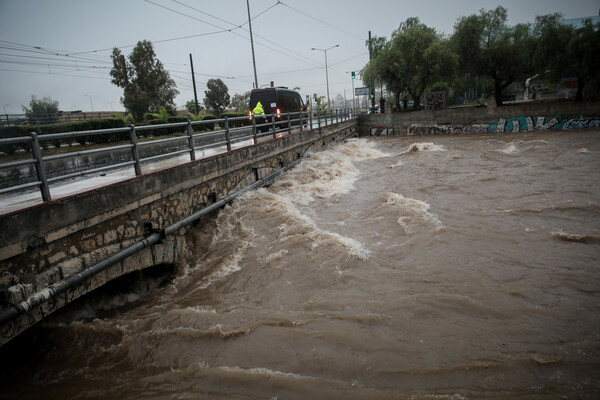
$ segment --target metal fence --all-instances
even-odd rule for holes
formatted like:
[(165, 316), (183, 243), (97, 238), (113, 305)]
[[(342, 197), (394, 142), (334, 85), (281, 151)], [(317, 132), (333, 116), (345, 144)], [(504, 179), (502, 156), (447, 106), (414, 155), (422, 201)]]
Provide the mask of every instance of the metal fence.
[[(142, 163), (189, 153), (190, 160), (196, 160), (196, 150), (202, 150), (223, 147), (230, 152), (235, 144), (245, 141), (250, 141), (250, 145), (256, 144), (260, 138), (267, 136), (277, 137), (286, 132), (291, 135), (293, 129), (310, 129), (342, 122), (356, 117), (355, 111), (350, 109), (327, 112), (305, 112), (266, 115), (261, 121), (252, 117), (251, 126), (230, 127), (244, 121), (248, 121), (248, 116), (204, 121), (191, 121), (158, 125), (138, 126), (132, 125), (128, 127), (98, 130), (39, 135), (33, 131), (29, 136), (16, 138), (0, 139), (0, 145), (20, 144), (27, 143), (31, 149), (32, 158), (10, 162), (0, 163), (0, 170), (28, 166), (34, 166), (36, 177), (35, 181), (0, 188), (0, 194), (8, 193), (38, 187), (41, 193), (43, 201), (51, 201), (50, 184), (60, 181), (106, 171), (132, 166), (137, 177), (142, 174)], [(107, 134), (117, 134), (129, 131), (129, 143), (101, 148), (44, 156), (41, 143), (52, 140)], [(131, 155), (129, 160), (86, 170), (68, 173), (63, 173), (53, 177), (47, 177), (46, 163), (56, 160), (81, 157), (85, 155), (100, 154), (129, 148)], [(161, 129), (164, 128), (181, 128), (187, 135), (138, 143), (137, 136), (140, 131)], [(182, 149), (171, 151), (143, 158), (140, 157), (140, 147), (171, 142), (181, 144), (185, 142)], [(194, 126), (218, 124), (223, 129), (193, 134)]]

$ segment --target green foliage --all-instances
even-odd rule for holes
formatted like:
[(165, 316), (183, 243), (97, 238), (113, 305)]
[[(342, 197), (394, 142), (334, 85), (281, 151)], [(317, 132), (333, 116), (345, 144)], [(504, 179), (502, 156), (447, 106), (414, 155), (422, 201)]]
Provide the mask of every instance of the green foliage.
[(147, 120), (157, 120), (161, 122), (162, 123), (168, 123), (169, 118), (169, 114), (166, 109), (165, 107), (161, 107), (158, 113), (148, 113), (144, 114), (144, 118)]
[(126, 126), (130, 125), (131, 124), (135, 124), (135, 120), (133, 116), (130, 113), (125, 116), (124, 116), (120, 113), (116, 112), (112, 112), (114, 113), (111, 113), (112, 118), (114, 118), (122, 120), (123, 124)]
[(230, 106), (234, 109), (239, 112), (247, 112), (249, 107), (250, 99), (250, 91), (249, 91), (242, 94), (237, 94), (232, 97), (231, 100)]
[(578, 91), (576, 95), (576, 101), (582, 101), (585, 87), (590, 82), (594, 83), (600, 81), (600, 71), (598, 67), (600, 63), (600, 24), (593, 25), (588, 19), (582, 27), (577, 29), (572, 26), (561, 23), (562, 15), (558, 13), (536, 17), (535, 29), (536, 45), (533, 59), (537, 70), (543, 72), (548, 71), (553, 80), (558, 81), (568, 69), (574, 70), (578, 83)]
[(36, 125), (44, 123), (52, 123), (58, 121), (59, 115), (59, 102), (49, 97), (44, 97), (40, 99), (33, 95), (32, 94), (29, 108), (22, 106), (24, 112), (27, 116), (31, 124)]
[[(197, 114), (196, 109), (196, 103), (195, 99), (194, 99), (187, 101), (185, 106), (187, 111), (192, 114), (195, 115)], [(202, 107), (201, 104), (198, 104), (198, 110), (199, 112)]]
[(251, 121), (247, 113), (243, 112), (225, 112), (220, 115), (220, 118), (237, 118), (234, 120), (230, 120), (229, 123), (229, 127), (231, 128), (244, 126), (251, 125)]
[[(89, 120), (55, 124), (39, 125), (34, 127), (30, 126), (12, 126), (0, 127), (0, 138), (6, 138), (30, 136), (31, 132), (35, 132), (39, 135), (50, 135), (60, 133), (119, 128), (126, 126), (122, 119), (112, 118), (107, 119), (95, 119)], [(108, 133), (95, 135), (83, 136), (76, 138), (67, 138), (52, 140), (46, 140), (41, 142), (42, 148), (47, 148), (51, 145), (55, 147), (60, 147), (63, 145), (70, 145), (74, 143), (87, 144), (109, 143), (129, 139), (129, 132)], [(24, 144), (2, 146), (1, 151), (11, 155), (19, 148), (29, 152), (30, 146), (28, 142)]]
[[(214, 121), (213, 123), (209, 123), (198, 125), (198, 129), (203, 131), (206, 130), (214, 130), (215, 126), (215, 125)], [(201, 117), (200, 121), (206, 121), (215, 120), (218, 118), (214, 115), (212, 114), (206, 114)]]
[(468, 74), (478, 76), (485, 75), (492, 79), (494, 87), (494, 95), (497, 105), (502, 105), (502, 91), (518, 79), (524, 79), (535, 71), (533, 60), (531, 56), (535, 48), (535, 42), (529, 24), (519, 24), (513, 27), (507, 25), (507, 10), (500, 6), (493, 10), (487, 11), (481, 10), (479, 15), (473, 15), (459, 19), (455, 26), (455, 31), (452, 37), (452, 44), (456, 53), (459, 57), (461, 70)]
[(219, 116), (230, 103), (230, 97), (228, 93), (228, 88), (222, 80), (218, 79), (210, 79), (207, 83), (207, 89), (208, 89), (205, 93), (204, 103), (210, 111)]
[(151, 42), (145, 40), (138, 42), (127, 60), (118, 48), (114, 48), (111, 57), (113, 61), (113, 67), (111, 71), (112, 83), (124, 89), (124, 94), (121, 100), (125, 108), (133, 115), (136, 120), (142, 120), (145, 113), (152, 113), (159, 112), (160, 107), (164, 107), (171, 112), (175, 111), (174, 97), (178, 94), (175, 83), (170, 77), (169, 72), (165, 70), (161, 62), (157, 59)]
[(569, 46), (570, 51), (567, 53), (575, 68), (578, 82), (578, 89), (575, 101), (583, 101), (583, 93), (586, 83), (591, 81), (596, 84), (600, 83), (600, 49), (600, 23), (593, 25), (590, 20), (586, 20), (583, 27), (575, 30)]
[(421, 23), (418, 18), (409, 18), (394, 31), (389, 42), (378, 40), (378, 46), (373, 51), (376, 55), (363, 71), (364, 79), (372, 87), (381, 81), (393, 93), (396, 100), (396, 106), (400, 108), (399, 103), (402, 92), (407, 92), (414, 99), (414, 106), (417, 110), (425, 90), (438, 82), (449, 79), (457, 67), (457, 57), (451, 51), (445, 40), (432, 29)]
[(317, 106), (317, 110), (325, 111), (326, 110), (328, 106), (325, 100), (325, 96), (320, 96), (315, 99), (315, 101)]

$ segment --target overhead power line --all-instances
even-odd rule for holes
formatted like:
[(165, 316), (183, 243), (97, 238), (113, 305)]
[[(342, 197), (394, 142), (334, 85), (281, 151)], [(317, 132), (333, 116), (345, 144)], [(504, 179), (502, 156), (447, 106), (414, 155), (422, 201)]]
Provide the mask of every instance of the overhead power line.
[(297, 9), (283, 2), (278, 0), (278, 4), (281, 4), (286, 7), (296, 12), (314, 20), (320, 23), (329, 27), (337, 30), (346, 34), (362, 41), (364, 41), (364, 38), (362, 38), (350, 32), (344, 30), (340, 28), (321, 20), (311, 15)]

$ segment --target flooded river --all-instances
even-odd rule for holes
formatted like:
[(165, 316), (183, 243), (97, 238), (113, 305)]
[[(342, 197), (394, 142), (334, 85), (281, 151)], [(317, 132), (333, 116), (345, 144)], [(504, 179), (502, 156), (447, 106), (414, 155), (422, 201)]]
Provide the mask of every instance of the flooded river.
[(312, 155), (270, 187), (250, 192), (201, 224), (188, 236), (195, 249), (178, 269), (175, 278), (142, 297), (134, 291), (92, 301), (98, 308), (82, 305), (36, 327), (1, 349), (2, 367), (1, 387), (3, 399), (590, 399), (600, 397), (600, 131), (575, 131), (466, 136), (435, 136), (353, 139)]

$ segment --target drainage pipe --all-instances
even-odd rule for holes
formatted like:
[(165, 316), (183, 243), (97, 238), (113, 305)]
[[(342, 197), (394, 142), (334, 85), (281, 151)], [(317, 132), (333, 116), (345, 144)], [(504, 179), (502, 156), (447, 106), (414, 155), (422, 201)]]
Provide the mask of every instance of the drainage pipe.
[(303, 158), (299, 158), (293, 162), (246, 187), (181, 220), (159, 232), (154, 233), (98, 263), (86, 269), (44, 289), (32, 295), (28, 298), (20, 303), (4, 311), (0, 315), (0, 326), (27, 312), (33, 308), (42, 304), (89, 279), (113, 265), (142, 250), (157, 243), (165, 237), (174, 233), (181, 228), (188, 225), (206, 215), (224, 206), (246, 192), (259, 187), (274, 179), (281, 174), (299, 163)]
[[(297, 160), (242, 189), (183, 219), (171, 225), (159, 232), (154, 233), (126, 248), (82, 271), (50, 286), (32, 295), (20, 303), (0, 313), (0, 326), (11, 321), (19, 316), (59, 295), (89, 279), (113, 265), (142, 250), (159, 242), (165, 237), (174, 233), (181, 228), (190, 224), (204, 216), (224, 206), (246, 192), (259, 187), (274, 179), (286, 171), (296, 166), (304, 158), (298, 158)], [(350, 133), (335, 140), (337, 142), (345, 139), (354, 133)]]

